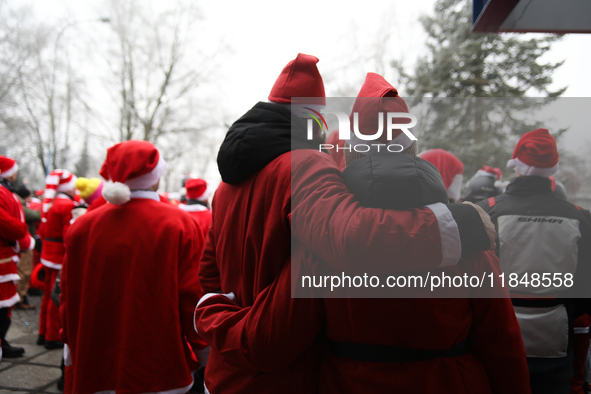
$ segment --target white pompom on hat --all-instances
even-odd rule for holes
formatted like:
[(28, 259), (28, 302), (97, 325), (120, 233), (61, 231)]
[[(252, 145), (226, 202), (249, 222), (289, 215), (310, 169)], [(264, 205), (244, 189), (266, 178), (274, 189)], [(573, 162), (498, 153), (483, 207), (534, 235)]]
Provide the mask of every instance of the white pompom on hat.
[(156, 184), (166, 169), (166, 162), (161, 156), (157, 148), (151, 142), (132, 140), (119, 143), (111, 147), (107, 151), (107, 156), (100, 171), (100, 175), (109, 182), (104, 185), (102, 193), (104, 198), (109, 202), (116, 205), (123, 205), (131, 199), (131, 190), (145, 190)]

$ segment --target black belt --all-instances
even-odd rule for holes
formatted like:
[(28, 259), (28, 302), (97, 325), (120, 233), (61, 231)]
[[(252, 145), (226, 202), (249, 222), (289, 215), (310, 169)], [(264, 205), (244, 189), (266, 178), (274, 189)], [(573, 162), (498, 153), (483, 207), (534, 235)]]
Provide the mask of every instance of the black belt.
[(334, 354), (342, 357), (360, 361), (379, 362), (417, 362), (424, 361), (436, 358), (452, 358), (459, 357), (466, 354), (470, 351), (468, 340), (466, 339), (448, 349), (438, 350), (429, 350), (408, 348), (391, 345), (369, 344), (354, 343), (342, 342), (328, 339), (328, 346), (330, 351)]
[(42, 241), (47, 241), (51, 242), (64, 243), (63, 238), (43, 238)]
[(559, 305), (564, 304), (566, 300), (564, 299), (525, 299), (513, 298), (511, 299), (513, 306), (522, 307), (544, 308), (553, 307)]

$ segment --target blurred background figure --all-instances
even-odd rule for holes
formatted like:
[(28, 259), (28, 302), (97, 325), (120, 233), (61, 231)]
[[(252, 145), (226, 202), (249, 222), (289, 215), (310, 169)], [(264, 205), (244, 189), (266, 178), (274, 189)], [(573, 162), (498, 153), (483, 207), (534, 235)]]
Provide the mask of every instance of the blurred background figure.
[(79, 177), (76, 181), (76, 188), (79, 192), (81, 197), (88, 206), (88, 209), (91, 210), (96, 208), (106, 203), (106, 201), (102, 195), (102, 190), (104, 185), (104, 181), (100, 179), (95, 177), (91, 178)]
[(502, 178), (502, 171), (498, 168), (494, 168), (485, 164), (467, 183), (466, 186), (466, 193), (462, 200), (475, 203), (498, 195), (502, 193), (502, 190), (500, 186), (500, 182)]
[[(30, 303), (27, 297), (31, 275), (33, 268), (34, 250), (23, 252), (20, 253), (20, 261), (17, 267), (20, 279), (17, 286), (17, 293), (19, 294), (20, 300), (14, 307), (18, 309), (35, 309), (35, 306)], [(16, 192), (24, 212), (25, 220), (31, 237), (35, 237), (37, 229), (41, 220), (41, 214), (40, 209), (31, 209), (29, 206), (32, 200), (31, 193), (25, 184), (21, 184), (18, 188)]]
[(180, 209), (190, 214), (194, 219), (204, 234), (207, 234), (211, 221), (212, 216), (208, 202), (211, 192), (210, 188), (205, 180), (197, 178), (190, 178), (185, 181), (186, 197), (186, 202), (178, 205)]
[[(5, 339), (11, 323), (12, 307), (20, 301), (16, 285), (20, 278), (18, 274), (17, 265), (20, 260), (20, 253), (32, 250), (35, 243), (32, 237), (28, 234), (24, 220), (24, 214), (16, 193), (15, 183), (18, 173), (18, 164), (14, 159), (0, 155), (0, 207), (4, 211), (0, 212), (5, 222), (0, 235), (0, 332), (1, 356), (8, 358), (21, 357), (26, 350), (21, 347), (14, 347)], [(19, 220), (23, 226), (19, 228), (18, 224)], [(13, 223), (9, 223), (9, 219), (13, 219)]]
[(42, 221), (40, 232), (43, 245), (41, 253), (41, 262), (44, 266), (46, 286), (42, 301), (39, 322), (39, 330), (38, 345), (44, 345), (46, 349), (56, 349), (64, 346), (59, 340), (60, 321), (58, 307), (50, 300), (50, 294), (58, 274), (62, 268), (65, 251), (64, 239), (71, 224), (72, 216), (72, 210), (77, 204), (74, 199), (76, 195), (76, 177), (70, 171), (58, 169), (53, 171), (47, 176), (42, 211)]
[(460, 200), (461, 193), (461, 189), (463, 182), (463, 176), (464, 164), (453, 154), (445, 150), (437, 148), (439, 149), (431, 149), (419, 154), (419, 157), (433, 164), (439, 171), (444, 181), (450, 203), (456, 202)]

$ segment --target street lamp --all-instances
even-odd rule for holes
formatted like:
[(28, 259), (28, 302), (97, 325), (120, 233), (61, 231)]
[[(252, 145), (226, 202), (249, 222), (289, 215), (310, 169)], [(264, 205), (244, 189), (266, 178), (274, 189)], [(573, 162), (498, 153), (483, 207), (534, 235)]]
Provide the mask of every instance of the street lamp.
[[(90, 19), (75, 21), (67, 24), (61, 28), (56, 37), (54, 49), (53, 65), (51, 79), (51, 85), (49, 103), (50, 128), (52, 140), (54, 148), (56, 147), (56, 122), (54, 110), (54, 103), (58, 55), (59, 43), (64, 33), (69, 28), (83, 23), (96, 22), (109, 23), (112, 21), (107, 17), (101, 17), (97, 19)], [(46, 168), (46, 175), (48, 175), (50, 171), (49, 171), (51, 159), (51, 142), (48, 147), (48, 160)], [(67, 148), (67, 133), (66, 135), (66, 150)], [(57, 156), (57, 148), (54, 155)], [(54, 160), (58, 160), (54, 156)]]

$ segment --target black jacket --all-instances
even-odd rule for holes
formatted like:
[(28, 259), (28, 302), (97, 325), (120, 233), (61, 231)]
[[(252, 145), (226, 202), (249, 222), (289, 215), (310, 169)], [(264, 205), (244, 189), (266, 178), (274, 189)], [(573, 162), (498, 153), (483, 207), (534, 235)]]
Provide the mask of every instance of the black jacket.
[[(513, 296), (513, 301), (521, 326), (526, 352), (530, 343), (528, 356), (544, 357), (530, 352), (543, 346), (544, 333), (548, 333), (547, 344), (566, 339), (555, 331), (551, 332), (552, 326), (556, 330), (567, 314), (570, 335), (574, 319), (584, 313), (591, 313), (591, 305), (587, 297), (591, 297), (591, 213), (556, 196), (551, 189), (551, 182), (548, 178), (536, 176), (523, 176), (517, 178), (509, 184), (504, 194), (484, 200), (478, 204), (488, 212), (497, 230), (497, 252), (506, 281)], [(572, 286), (554, 286), (565, 280), (566, 275), (573, 275)], [(531, 277), (536, 274), (543, 283), (533, 282)], [(518, 281), (508, 282), (512, 273)], [(534, 297), (544, 298), (544, 300), (530, 300)]]

